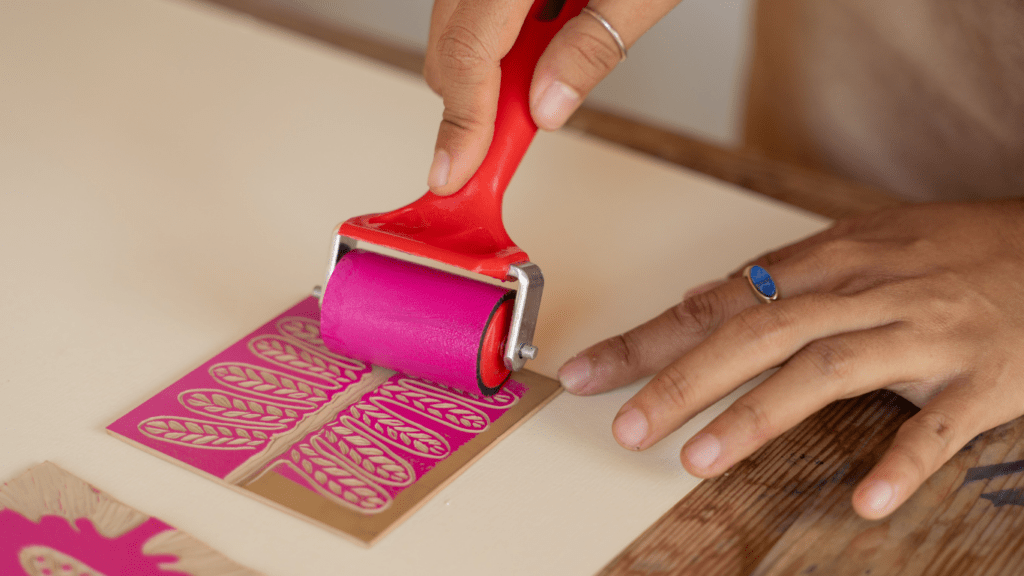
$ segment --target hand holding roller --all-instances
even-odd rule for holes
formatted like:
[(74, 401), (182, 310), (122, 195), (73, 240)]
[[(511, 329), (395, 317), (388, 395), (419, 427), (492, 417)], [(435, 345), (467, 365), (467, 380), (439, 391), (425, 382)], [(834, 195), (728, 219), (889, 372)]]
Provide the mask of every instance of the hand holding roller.
[[(581, 12), (587, 0), (568, 0), (552, 19), (549, 0), (536, 0), (513, 47), (501, 62), (501, 81), (493, 141), (480, 168), (461, 190), (450, 196), (438, 196), (429, 191), (417, 201), (391, 212), (354, 217), (340, 224), (333, 243), (326, 284), (321, 293), (322, 329), (325, 343), (340, 352), (381, 365), (486, 395), (496, 393), (513, 371), (521, 369), (537, 352), (532, 342), (543, 285), (541, 270), (508, 236), (502, 220), (502, 196), (537, 129), (529, 110), (529, 90), (533, 72), (544, 49), (564, 23)], [(504, 281), (519, 281), (513, 306), (511, 292), (498, 287), (355, 249), (358, 240), (435, 260)]]

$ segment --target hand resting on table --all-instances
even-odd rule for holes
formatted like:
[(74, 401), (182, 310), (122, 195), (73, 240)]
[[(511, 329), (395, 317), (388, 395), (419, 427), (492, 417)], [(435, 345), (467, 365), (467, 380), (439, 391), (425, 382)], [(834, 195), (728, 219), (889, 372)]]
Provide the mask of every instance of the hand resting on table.
[(853, 503), (856, 512), (869, 519), (884, 517), (906, 501), (926, 479), (976, 435), (1024, 414), (1024, 204), (1019, 199), (992, 202), (918, 205), (896, 208), (841, 222), (826, 231), (762, 256), (754, 262), (770, 270), (782, 297), (762, 305), (743, 276), (735, 274), (721, 284), (688, 297), (658, 317), (626, 333), (592, 346), (565, 364), (558, 374), (565, 388), (578, 395), (596, 394), (657, 374), (617, 413), (612, 433), (625, 448), (646, 449), (745, 382), (775, 365), (779, 370), (736, 401), (682, 447), (681, 460), (688, 471), (700, 477), (715, 477), (830, 402), (884, 388), (898, 393), (922, 408), (898, 432), (893, 445), (854, 492)]

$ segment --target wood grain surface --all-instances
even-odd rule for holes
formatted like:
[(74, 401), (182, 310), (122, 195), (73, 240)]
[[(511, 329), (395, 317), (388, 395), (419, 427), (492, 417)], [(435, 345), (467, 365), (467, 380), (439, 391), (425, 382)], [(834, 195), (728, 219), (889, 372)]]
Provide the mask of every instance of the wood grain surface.
[(704, 482), (637, 539), (600, 573), (606, 576), (668, 574), (787, 576), (818, 574), (834, 576), (873, 575), (946, 575), (951, 576), (1021, 574), (1024, 554), (1020, 532), (1024, 517), (1024, 420), (1017, 420), (976, 437), (889, 518), (872, 522), (855, 515), (850, 503), (853, 490), (890, 444), (898, 427), (917, 409), (893, 393), (880, 391), (853, 399), (836, 402), (734, 467), (727, 476)]

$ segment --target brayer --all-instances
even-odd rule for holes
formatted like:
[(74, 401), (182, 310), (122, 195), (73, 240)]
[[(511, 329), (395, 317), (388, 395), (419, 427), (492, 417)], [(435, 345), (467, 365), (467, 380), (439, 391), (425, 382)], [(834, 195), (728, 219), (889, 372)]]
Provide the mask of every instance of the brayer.
[[(353, 217), (339, 225), (334, 233), (325, 286), (318, 292), (321, 306), (321, 333), (324, 343), (335, 352), (478, 395), (493, 395), (539, 351), (532, 343), (544, 284), (540, 268), (509, 238), (502, 220), (502, 201), (506, 188), (537, 130), (529, 111), (529, 90), (533, 72), (544, 49), (564, 23), (581, 12), (587, 0), (537, 0), (532, 6), (513, 47), (501, 61), (501, 81), (493, 141), (480, 168), (460, 191), (446, 198), (429, 192), (405, 207), (390, 212)], [(518, 282), (517, 291), (357, 248), (359, 241), (444, 263), (505, 282)]]

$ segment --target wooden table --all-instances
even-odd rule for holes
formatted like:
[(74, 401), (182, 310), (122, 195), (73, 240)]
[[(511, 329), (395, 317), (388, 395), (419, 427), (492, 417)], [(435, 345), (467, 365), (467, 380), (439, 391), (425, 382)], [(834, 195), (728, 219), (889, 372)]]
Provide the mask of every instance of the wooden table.
[[(728, 475), (701, 483), (602, 570), (603, 575), (695, 574), (702, 576), (820, 574), (829, 575), (938, 574), (954, 576), (1024, 573), (1024, 473), (1024, 421), (1018, 420), (979, 436), (942, 468), (896, 513), (881, 522), (860, 519), (849, 506), (853, 488), (883, 453), (899, 426), (917, 410), (912, 404), (889, 392), (878, 392), (832, 404), (733, 468)], [(693, 169), (834, 219), (898, 204), (895, 199), (870, 187), (781, 164), (746, 151), (728, 150), (596, 109), (582, 108), (567, 126)], [(350, 30), (341, 30), (270, 0), (209, 0), (417, 74), (423, 57)]]

